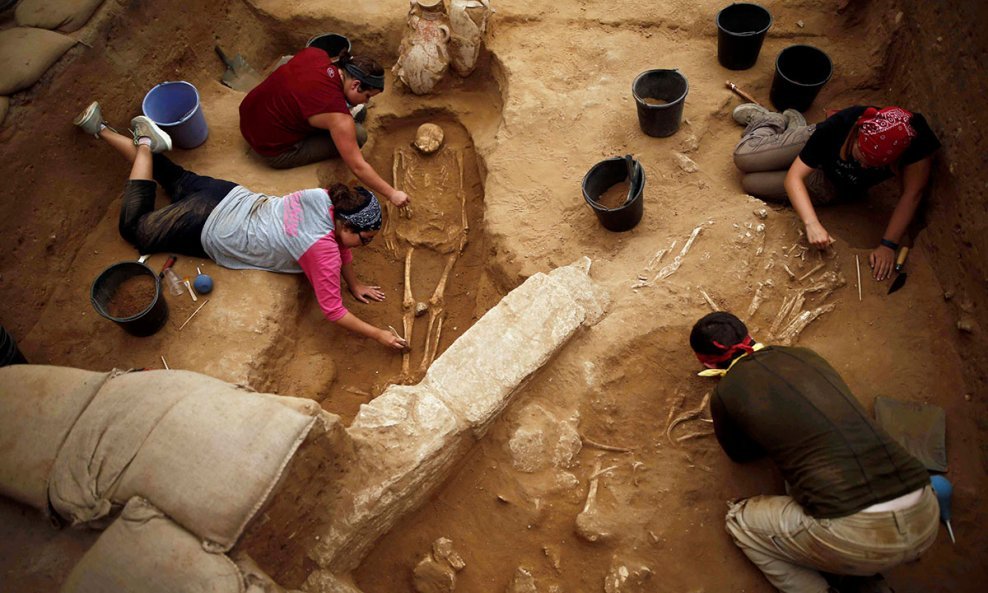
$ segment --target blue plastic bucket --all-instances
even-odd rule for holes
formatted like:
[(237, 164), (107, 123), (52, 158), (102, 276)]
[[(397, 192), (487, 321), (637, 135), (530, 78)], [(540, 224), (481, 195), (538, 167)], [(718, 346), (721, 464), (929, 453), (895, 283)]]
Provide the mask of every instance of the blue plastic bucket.
[(183, 81), (171, 81), (158, 84), (147, 93), (142, 103), (142, 112), (172, 137), (174, 147), (190, 149), (200, 145), (208, 138), (208, 128), (200, 102), (197, 89), (190, 83)]

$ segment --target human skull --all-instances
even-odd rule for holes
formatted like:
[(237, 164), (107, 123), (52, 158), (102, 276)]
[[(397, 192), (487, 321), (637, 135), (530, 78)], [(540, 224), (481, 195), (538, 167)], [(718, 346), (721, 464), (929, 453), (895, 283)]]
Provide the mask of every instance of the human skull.
[(444, 140), (444, 133), (442, 128), (435, 124), (427, 123), (419, 126), (413, 145), (421, 152), (425, 154), (431, 154), (437, 151), (441, 147)]

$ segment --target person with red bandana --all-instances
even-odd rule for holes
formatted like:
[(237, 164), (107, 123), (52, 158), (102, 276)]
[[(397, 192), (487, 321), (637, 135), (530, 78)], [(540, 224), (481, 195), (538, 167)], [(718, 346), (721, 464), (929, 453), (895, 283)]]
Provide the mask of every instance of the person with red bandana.
[(757, 496), (730, 503), (725, 526), (736, 544), (776, 589), (785, 593), (841, 593), (890, 590), (879, 573), (917, 558), (934, 543), (939, 527), (939, 508), (926, 467), (873, 422), (836, 370), (814, 351), (798, 347), (766, 346), (755, 342), (742, 320), (727, 312), (714, 312), (697, 321), (690, 334), (690, 346), (705, 368), (701, 375), (721, 377), (710, 398), (710, 411), (718, 443), (733, 462), (743, 463), (766, 457), (775, 463), (786, 483), (787, 495)]
[(805, 119), (795, 110), (773, 113), (756, 104), (748, 103), (734, 108), (733, 119), (747, 128), (734, 151), (734, 163), (744, 174), (742, 184), (746, 192), (768, 201), (784, 202), (788, 200), (803, 221), (809, 243), (823, 250), (834, 241), (818, 219), (815, 206), (864, 196), (869, 188), (893, 176), (900, 178), (900, 196), (878, 245), (868, 258), (875, 279), (881, 281), (889, 277), (893, 270), (897, 250), (917, 212), (930, 175), (933, 155), (941, 145), (922, 115), (897, 107), (853, 106), (837, 112), (818, 124), (807, 125)]
[(349, 106), (365, 105), (372, 97), (384, 91), (384, 70), (375, 60), (362, 56), (351, 56), (346, 49), (336, 58), (331, 58), (326, 51), (317, 47), (307, 47), (273, 72), (245, 96), (239, 108), (241, 133), (255, 154), (272, 167), (280, 169), (292, 168), (332, 158), (340, 157), (355, 176), (372, 191), (389, 199), (395, 206), (403, 207), (409, 203), (409, 196), (384, 180), (364, 158), (360, 150), (367, 136), (363, 126), (355, 121)]

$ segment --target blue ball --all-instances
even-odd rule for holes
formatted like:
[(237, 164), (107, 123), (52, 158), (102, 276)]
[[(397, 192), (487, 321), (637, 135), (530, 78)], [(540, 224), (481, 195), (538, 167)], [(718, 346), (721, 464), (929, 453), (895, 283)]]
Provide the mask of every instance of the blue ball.
[(213, 289), (213, 281), (211, 277), (205, 274), (200, 274), (195, 279), (193, 285), (196, 292), (200, 294), (209, 294)]

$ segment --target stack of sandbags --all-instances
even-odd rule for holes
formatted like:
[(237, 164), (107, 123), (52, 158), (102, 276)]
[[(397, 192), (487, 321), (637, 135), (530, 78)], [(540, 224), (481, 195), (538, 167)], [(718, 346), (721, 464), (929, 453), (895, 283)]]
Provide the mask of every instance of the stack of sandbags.
[(0, 494), (22, 502), (43, 511), (48, 511), (48, 491), (51, 472), (63, 443), (77, 420), (109, 377), (110, 373), (100, 373), (68, 368), (39, 365), (0, 366)]
[(200, 537), (208, 550), (227, 551), (233, 546), (246, 524), (267, 499), (289, 461), (323, 410), (313, 400), (299, 400), (294, 404), (308, 407), (306, 414), (284, 404), (293, 399), (253, 393), (213, 378), (186, 371), (148, 371), (117, 375), (105, 383), (71, 430), (54, 465), (49, 494), (53, 510), (76, 525), (97, 522), (135, 496), (143, 497), (190, 532)]
[(15, 17), (17, 24), (23, 27), (35, 27), (45, 29), (58, 30), (68, 33), (80, 29), (89, 19), (98, 7), (102, 4), (104, 0), (21, 0), (15, 11)]
[(66, 584), (66, 591), (154, 592), (159, 591), (277, 591), (276, 586), (256, 567), (238, 568), (225, 554), (272, 495), (298, 447), (308, 436), (339, 445), (343, 426), (311, 400), (255, 393), (215, 379), (187, 371), (100, 373), (37, 365), (17, 365), (0, 368), (0, 493), (58, 515), (76, 525), (103, 527), (124, 504), (125, 510), (87, 554)]

